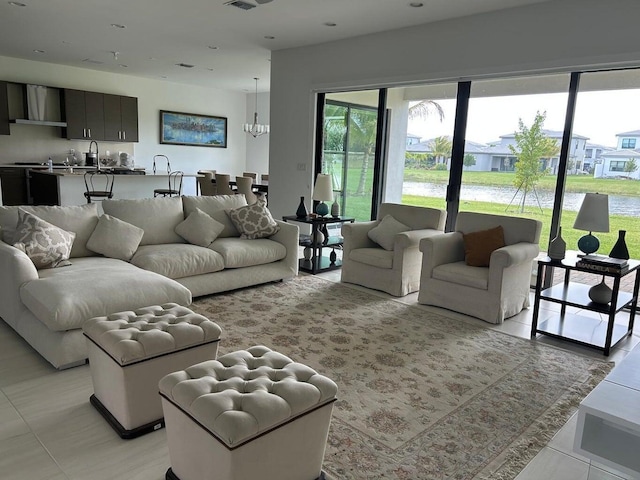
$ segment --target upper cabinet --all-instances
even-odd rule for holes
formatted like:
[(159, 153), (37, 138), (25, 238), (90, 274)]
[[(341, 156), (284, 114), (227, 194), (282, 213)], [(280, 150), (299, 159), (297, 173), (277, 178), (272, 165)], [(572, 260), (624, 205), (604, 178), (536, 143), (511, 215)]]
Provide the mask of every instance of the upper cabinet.
[(7, 87), (7, 83), (0, 81), (0, 135), (9, 135), (10, 133), (9, 119), (8, 100)]
[(131, 142), (138, 142), (138, 113), (137, 98), (132, 97), (104, 94), (104, 140), (110, 141)]
[(138, 142), (138, 119), (137, 98), (68, 89), (64, 89), (63, 94), (63, 100), (62, 104), (67, 125), (63, 134), (68, 139), (81, 139), (101, 141)]

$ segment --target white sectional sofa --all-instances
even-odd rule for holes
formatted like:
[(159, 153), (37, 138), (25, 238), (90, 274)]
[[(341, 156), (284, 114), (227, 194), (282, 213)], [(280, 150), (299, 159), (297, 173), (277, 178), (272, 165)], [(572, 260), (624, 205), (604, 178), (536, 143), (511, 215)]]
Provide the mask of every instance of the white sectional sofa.
[[(63, 207), (33, 206), (0, 208), (0, 317), (56, 368), (65, 368), (86, 362), (87, 351), (81, 328), (84, 321), (97, 316), (171, 302), (189, 306), (194, 297), (295, 277), (298, 270), (298, 226), (276, 221), (278, 231), (267, 238), (243, 239), (226, 212), (247, 205), (243, 195), (226, 196), (157, 198), (140, 200), (116, 200), (103, 202), (104, 216), (99, 216), (97, 204)], [(41, 219), (66, 231), (75, 233), (68, 266), (39, 269), (25, 252), (13, 246), (19, 209), (29, 212)], [(192, 239), (195, 224), (186, 222), (204, 213), (223, 225), (214, 241), (206, 246), (189, 243), (175, 230)]]

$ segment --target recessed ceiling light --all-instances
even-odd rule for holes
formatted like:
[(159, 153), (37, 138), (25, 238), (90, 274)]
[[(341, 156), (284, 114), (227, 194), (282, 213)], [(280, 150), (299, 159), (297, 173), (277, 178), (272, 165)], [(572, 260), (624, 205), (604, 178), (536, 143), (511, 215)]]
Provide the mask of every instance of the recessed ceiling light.
[(271, 40), (275, 39), (275, 36), (272, 36), (268, 35), (263, 37), (266, 39)]
[(217, 50), (220, 48), (217, 46), (208, 46), (208, 48), (213, 50)]
[(423, 7), (424, 5), (424, 3), (420, 2), (413, 2), (409, 3), (409, 6), (416, 8)]
[(329, 27), (333, 27), (337, 26), (337, 24), (333, 22), (325, 22), (324, 25)]
[(112, 23), (111, 26), (111, 27), (119, 29), (125, 29), (126, 27), (125, 25)]
[(18, 2), (13, 1), (9, 1), (8, 4), (12, 6), (21, 7), (26, 7), (26, 4)]
[(42, 54), (47, 53), (43, 50), (37, 49), (34, 49), (33, 52), (37, 54)]

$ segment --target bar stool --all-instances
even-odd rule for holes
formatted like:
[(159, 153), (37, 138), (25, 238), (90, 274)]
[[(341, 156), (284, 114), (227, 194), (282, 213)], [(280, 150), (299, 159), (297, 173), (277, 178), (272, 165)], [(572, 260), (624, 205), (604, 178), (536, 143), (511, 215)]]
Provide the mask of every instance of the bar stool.
[(176, 196), (180, 196), (182, 187), (183, 171), (173, 171), (168, 174), (168, 189), (154, 189), (154, 197), (158, 196), (169, 197), (176, 195)]
[(84, 195), (87, 200), (87, 203), (92, 203), (92, 198), (101, 200), (113, 198), (113, 192), (114, 176), (112, 173), (108, 173), (101, 170), (97, 170), (95, 171), (88, 171), (84, 173), (85, 190)]

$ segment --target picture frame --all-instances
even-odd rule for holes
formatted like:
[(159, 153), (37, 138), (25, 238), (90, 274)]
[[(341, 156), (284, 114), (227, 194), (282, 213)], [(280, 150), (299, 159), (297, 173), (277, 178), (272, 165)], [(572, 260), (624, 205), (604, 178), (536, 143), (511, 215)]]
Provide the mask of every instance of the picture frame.
[(160, 143), (163, 144), (227, 148), (227, 118), (225, 117), (197, 114), (160, 110)]

